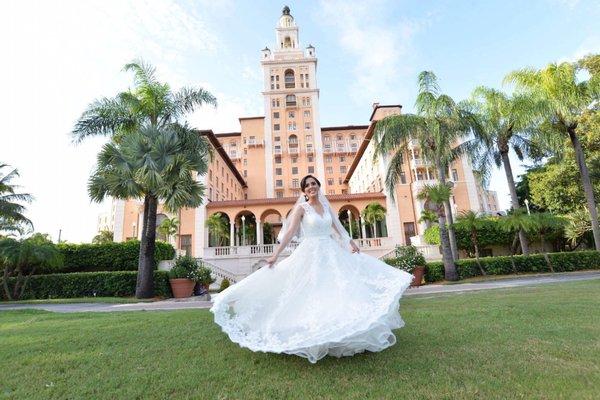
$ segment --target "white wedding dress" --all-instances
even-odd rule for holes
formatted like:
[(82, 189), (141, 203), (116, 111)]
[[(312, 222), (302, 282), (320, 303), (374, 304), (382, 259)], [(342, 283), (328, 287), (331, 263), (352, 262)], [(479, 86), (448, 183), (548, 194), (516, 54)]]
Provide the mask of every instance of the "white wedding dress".
[(277, 263), (271, 268), (263, 267), (238, 283), (229, 287), (213, 297), (214, 302), (211, 311), (216, 322), (233, 342), (254, 351), (292, 354), (307, 358), (313, 364), (328, 354), (335, 357), (348, 356), (365, 351), (377, 352), (395, 344), (396, 338), (392, 331), (405, 325), (399, 313), (399, 301), (403, 292), (411, 283), (413, 275), (395, 268), (371, 256), (361, 253), (352, 253), (341, 247), (331, 235), (332, 227), (332, 215), (326, 212), (323, 217), (309, 203), (303, 203), (304, 213), (301, 224), (304, 234), (304, 238), (290, 256)]

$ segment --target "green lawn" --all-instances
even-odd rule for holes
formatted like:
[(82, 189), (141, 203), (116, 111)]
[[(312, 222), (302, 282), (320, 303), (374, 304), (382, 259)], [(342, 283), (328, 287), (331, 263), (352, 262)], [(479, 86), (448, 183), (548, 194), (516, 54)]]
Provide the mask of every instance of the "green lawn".
[(169, 312), (145, 312), (58, 314), (36, 311), (0, 311), (0, 399), (263, 399), (365, 399), (598, 399), (600, 384), (600, 280), (569, 283), (402, 300), (402, 314), (408, 326), (397, 331), (398, 344), (380, 353), (367, 353), (340, 359), (328, 357), (313, 365), (301, 357), (251, 352), (230, 342), (212, 321), (212, 315), (206, 309)]

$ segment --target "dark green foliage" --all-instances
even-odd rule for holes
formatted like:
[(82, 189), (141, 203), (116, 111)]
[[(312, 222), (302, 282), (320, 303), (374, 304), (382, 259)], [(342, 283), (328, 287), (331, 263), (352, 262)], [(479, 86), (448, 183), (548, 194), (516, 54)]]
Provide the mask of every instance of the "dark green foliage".
[[(64, 266), (56, 270), (44, 270), (38, 272), (42, 273), (54, 273), (109, 271), (136, 271), (138, 267), (139, 248), (140, 242), (136, 240), (126, 242), (97, 244), (61, 244), (57, 245), (64, 258)], [(173, 259), (175, 252), (174, 248), (170, 244), (162, 242), (156, 242), (155, 255), (155, 262)]]
[(176, 261), (172, 268), (168, 272), (169, 278), (174, 279), (180, 279), (185, 278), (195, 280), (195, 272), (198, 270), (199, 266), (196, 260), (188, 255), (177, 257)]
[[(562, 272), (584, 270), (600, 269), (600, 251), (586, 251), (547, 253), (556, 272)], [(519, 255), (513, 257), (516, 269), (518, 273), (542, 272), (551, 272), (542, 254), (536, 254), (527, 256)], [(510, 256), (501, 256), (499, 257), (486, 257), (480, 258), (480, 262), (488, 275), (504, 275), (513, 274), (514, 272)], [(481, 275), (475, 259), (461, 259), (456, 262), (457, 270), (460, 279), (465, 279)], [(444, 279), (444, 265), (439, 261), (427, 263), (425, 278), (425, 282), (436, 282)], [(391, 265), (395, 265), (397, 259), (391, 258), (384, 261)]]
[[(137, 272), (133, 271), (116, 271), (114, 272), (88, 272), (61, 274), (39, 275), (32, 276), (21, 299), (75, 298), (80, 297), (106, 297), (119, 296), (126, 297), (134, 295), (136, 286)], [(167, 273), (163, 271), (154, 271), (154, 286), (156, 296), (165, 297), (171, 297), (171, 291)], [(13, 283), (11, 278), (9, 284)]]
[[(492, 245), (508, 245), (512, 242), (513, 234), (502, 230), (498, 222), (499, 218), (484, 218), (480, 222), (482, 226), (477, 232), (479, 247), (481, 248)], [(472, 247), (471, 233), (468, 227), (465, 223), (458, 221), (454, 225), (459, 249), (468, 250), (472, 250), (473, 246)], [(439, 244), (439, 227), (435, 225), (427, 229), (425, 233), (425, 239), (428, 244)]]
[(230, 281), (226, 278), (224, 278), (221, 282), (219, 289), (219, 293), (220, 292), (224, 290), (230, 286)]

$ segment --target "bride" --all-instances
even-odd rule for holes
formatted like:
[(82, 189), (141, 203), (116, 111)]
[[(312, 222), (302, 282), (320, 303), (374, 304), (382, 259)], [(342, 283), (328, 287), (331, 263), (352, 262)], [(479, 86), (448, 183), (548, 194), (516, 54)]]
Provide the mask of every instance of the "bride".
[[(340, 357), (368, 351), (377, 352), (395, 344), (396, 338), (392, 331), (405, 325), (399, 314), (399, 299), (414, 277), (405, 271), (399, 270), (371, 256), (362, 253), (341, 224), (321, 190), (318, 179), (309, 174), (301, 180), (301, 188), (304, 194), (299, 197), (277, 238), (280, 243), (264, 267), (213, 297), (214, 301), (211, 311), (216, 322), (233, 342), (254, 351), (292, 354), (307, 358), (313, 364), (327, 355)], [(291, 255), (276, 264), (278, 257), (293, 238), (300, 242)]]

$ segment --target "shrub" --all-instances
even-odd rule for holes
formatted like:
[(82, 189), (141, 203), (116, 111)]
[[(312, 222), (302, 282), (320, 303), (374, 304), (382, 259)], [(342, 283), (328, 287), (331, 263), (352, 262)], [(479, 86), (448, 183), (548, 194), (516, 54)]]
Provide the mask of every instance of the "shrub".
[(176, 261), (172, 268), (168, 272), (169, 278), (174, 279), (179, 279), (184, 278), (191, 279), (196, 281), (196, 271), (198, 270), (199, 266), (196, 260), (188, 255), (177, 257)]
[[(512, 257), (513, 265), (510, 256), (490, 257), (486, 257), (480, 258), (480, 262), (488, 275), (505, 275), (515, 273), (515, 268), (517, 273), (532, 272), (551, 272), (546, 263), (543, 254), (536, 254), (527, 256), (520, 255)], [(561, 252), (557, 253), (548, 253), (550, 260), (553, 265), (556, 272), (561, 272), (594, 269), (600, 269), (600, 252), (593, 250), (591, 251)], [(457, 271), (460, 279), (465, 279), (481, 275), (475, 259), (461, 259), (456, 262)], [(444, 269), (442, 261), (428, 262), (425, 274), (425, 281), (430, 283), (444, 280)], [(396, 258), (391, 258), (383, 261), (393, 266), (397, 263)]]
[[(34, 275), (30, 279), (23, 295), (22, 299), (74, 298), (76, 297), (109, 296), (125, 297), (135, 295), (137, 272), (129, 271), (115, 271), (113, 272), (98, 272), (76, 273), (41, 275)], [(154, 279), (155, 295), (161, 297), (172, 297), (167, 273), (163, 271), (154, 271)], [(9, 279), (9, 284), (14, 283)]]
[[(64, 266), (56, 270), (50, 270), (46, 269), (39, 272), (43, 274), (56, 273), (79, 272), (112, 271), (137, 271), (140, 242), (134, 240), (126, 242), (98, 244), (62, 244), (56, 245), (64, 257)], [(174, 248), (168, 243), (157, 241), (155, 251), (155, 269), (159, 260), (168, 260), (173, 258), (175, 254)]]
[(396, 256), (394, 265), (398, 268), (410, 273), (413, 273), (416, 267), (421, 266), (425, 266), (426, 264), (425, 258), (421, 252), (414, 246), (409, 245), (407, 246), (396, 246), (395, 253)]
[(224, 290), (230, 286), (230, 281), (226, 278), (224, 278), (221, 282), (219, 289), (219, 293), (220, 292)]

